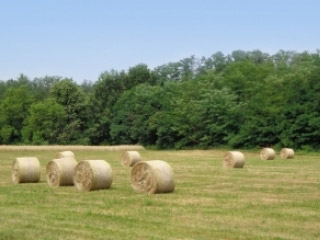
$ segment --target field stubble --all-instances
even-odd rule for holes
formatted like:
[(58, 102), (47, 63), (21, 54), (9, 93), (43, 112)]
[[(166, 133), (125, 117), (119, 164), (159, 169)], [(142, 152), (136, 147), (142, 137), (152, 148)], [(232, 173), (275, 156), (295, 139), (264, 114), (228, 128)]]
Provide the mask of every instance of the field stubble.
[[(143, 160), (159, 159), (167, 161), (175, 171), (176, 189), (174, 193), (150, 195), (137, 194), (133, 192), (130, 182), (130, 168), (123, 167), (120, 162), (122, 151), (74, 150), (78, 161), (88, 159), (106, 159), (112, 166), (114, 177), (111, 189), (84, 193), (80, 193), (73, 187), (50, 188), (45, 181), (45, 165), (55, 157), (57, 149), (32, 149), (16, 151), (7, 149), (0, 152), (0, 239), (145, 239), (320, 239), (320, 154), (296, 154), (295, 159), (283, 160), (277, 155), (274, 161), (261, 161), (258, 152), (245, 152), (246, 162), (243, 169), (224, 169), (221, 164), (225, 152), (216, 150), (160, 151), (139, 150)], [(11, 168), (13, 159), (20, 156), (37, 156), (41, 163), (41, 181), (37, 184), (13, 184), (11, 180)]]

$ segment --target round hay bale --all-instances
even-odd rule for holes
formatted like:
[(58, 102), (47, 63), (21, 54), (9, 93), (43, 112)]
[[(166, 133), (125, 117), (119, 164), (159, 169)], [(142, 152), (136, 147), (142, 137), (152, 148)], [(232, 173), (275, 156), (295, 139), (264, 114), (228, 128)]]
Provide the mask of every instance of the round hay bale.
[(293, 159), (294, 157), (294, 150), (289, 148), (283, 148), (280, 153), (280, 157), (283, 159)]
[(73, 174), (73, 180), (76, 187), (79, 191), (88, 191), (102, 189), (106, 189), (110, 188), (113, 180), (112, 169), (109, 163), (103, 160), (84, 160), (79, 163), (76, 167)]
[(73, 173), (75, 168), (77, 164), (77, 161), (73, 158), (59, 158), (61, 159), (56, 159), (52, 160), (47, 164), (46, 171), (46, 176), (48, 185), (56, 187), (61, 186), (73, 185)]
[(71, 151), (64, 151), (57, 153), (56, 156), (57, 159), (64, 158), (74, 158), (75, 160), (75, 156), (73, 152)]
[(139, 161), (141, 160), (141, 159), (140, 155), (138, 151), (125, 151), (122, 155), (121, 162), (123, 166), (126, 166), (131, 167)]
[(164, 161), (160, 160), (152, 160), (150, 161), (144, 161), (136, 163), (133, 167), (131, 171), (131, 181), (134, 191), (141, 193), (146, 193), (150, 194), (159, 193), (168, 193), (173, 192), (175, 187), (174, 174), (172, 169), (170, 165)]
[(36, 183), (40, 181), (41, 171), (40, 164), (39, 160), (35, 157), (18, 157), (20, 158), (16, 158), (13, 162), (12, 171), (12, 179), (14, 183)]
[(273, 160), (275, 157), (275, 151), (271, 148), (263, 148), (260, 153), (260, 156), (261, 160)]
[(230, 151), (226, 153), (223, 161), (223, 165), (226, 167), (233, 168), (243, 168), (243, 167), (245, 163), (245, 158), (243, 153), (239, 151)]

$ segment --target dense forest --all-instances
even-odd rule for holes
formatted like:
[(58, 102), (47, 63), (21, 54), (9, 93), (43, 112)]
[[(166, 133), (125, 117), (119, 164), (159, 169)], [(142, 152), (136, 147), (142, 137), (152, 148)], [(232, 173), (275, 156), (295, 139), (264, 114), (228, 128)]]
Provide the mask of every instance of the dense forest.
[(313, 53), (304, 52), (282, 51), (272, 55), (257, 50), (249, 52), (238, 50), (228, 55), (218, 52), (209, 57), (197, 58), (193, 56), (150, 69), (144, 64), (139, 64), (126, 71), (117, 71), (113, 70), (102, 73), (97, 81), (78, 84), (71, 79), (53, 76), (31, 79), (21, 74), (17, 79), (0, 81), (0, 144), (81, 144), (90, 145), (113, 144), (139, 144), (160, 148), (209, 148), (221, 146), (227, 146), (235, 148), (249, 148), (263, 146), (280, 147), (284, 146), (308, 150), (320, 150), (320, 50)]

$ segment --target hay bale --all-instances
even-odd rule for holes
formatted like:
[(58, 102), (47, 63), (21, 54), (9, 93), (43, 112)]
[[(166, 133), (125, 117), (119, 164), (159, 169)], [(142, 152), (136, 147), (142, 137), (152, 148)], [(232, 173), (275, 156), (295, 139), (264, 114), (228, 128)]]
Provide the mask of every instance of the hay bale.
[(152, 160), (150, 161), (144, 161), (136, 163), (133, 167), (131, 171), (131, 181), (134, 191), (141, 193), (146, 193), (150, 194), (159, 193), (165, 193), (174, 192), (175, 184), (173, 171), (170, 165), (164, 161), (160, 160)]
[(273, 160), (275, 157), (275, 151), (271, 148), (263, 148), (260, 153), (260, 156), (261, 160)]
[(14, 183), (36, 183), (40, 181), (41, 172), (39, 160), (35, 157), (18, 157), (20, 158), (16, 158), (13, 162), (12, 171), (12, 179)]
[(110, 165), (106, 161), (102, 160), (84, 160), (79, 163), (76, 167), (73, 174), (73, 180), (76, 187), (79, 191), (88, 191), (102, 189), (106, 189), (110, 188), (113, 180), (112, 169)]
[(56, 156), (57, 159), (64, 158), (74, 158), (75, 160), (75, 156), (73, 152), (71, 151), (64, 151), (57, 153)]
[(131, 167), (139, 161), (141, 160), (141, 159), (140, 155), (138, 151), (125, 151), (122, 155), (121, 162), (123, 166), (126, 166)]
[(294, 150), (289, 148), (283, 148), (280, 153), (280, 157), (283, 159), (293, 159), (294, 157)]
[(239, 151), (230, 151), (226, 153), (223, 161), (223, 165), (226, 167), (233, 168), (243, 168), (243, 167), (245, 163), (245, 158), (243, 153)]
[(46, 176), (48, 185), (56, 187), (58, 186), (62, 186), (73, 185), (73, 175), (74, 169), (77, 165), (77, 161), (73, 158), (59, 158), (61, 159), (56, 159), (52, 160), (47, 164), (46, 171)]

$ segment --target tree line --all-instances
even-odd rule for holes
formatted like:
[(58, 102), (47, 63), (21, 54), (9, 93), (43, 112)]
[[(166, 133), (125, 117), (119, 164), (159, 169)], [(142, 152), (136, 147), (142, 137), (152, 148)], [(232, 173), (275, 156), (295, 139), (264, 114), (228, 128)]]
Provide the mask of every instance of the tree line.
[(179, 149), (186, 148), (209, 148), (223, 146), (238, 148), (249, 148), (261, 146), (290, 147), (309, 150), (317, 150), (320, 146), (320, 50), (313, 53), (306, 52), (280, 51), (273, 55), (259, 51), (245, 51), (237, 50), (228, 55), (218, 52), (209, 57), (197, 58), (193, 56), (150, 69), (144, 64), (139, 64), (126, 71), (117, 71), (113, 70), (102, 73), (94, 83), (86, 81), (79, 85), (71, 79), (52, 76), (30, 79), (21, 74), (18, 78), (0, 82), (0, 144), (82, 144), (89, 145), (112, 144), (141, 144), (147, 146), (154, 146), (160, 149), (171, 148)]

